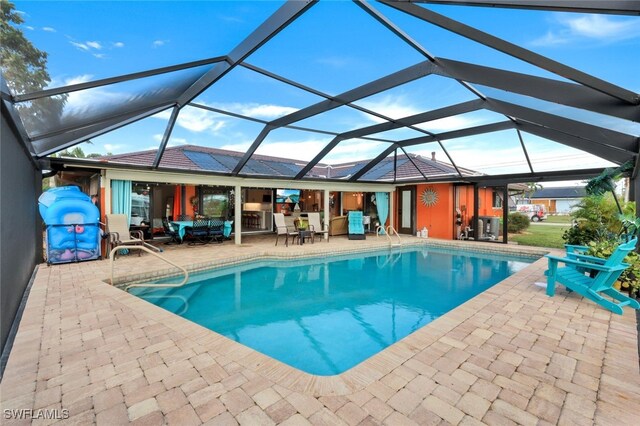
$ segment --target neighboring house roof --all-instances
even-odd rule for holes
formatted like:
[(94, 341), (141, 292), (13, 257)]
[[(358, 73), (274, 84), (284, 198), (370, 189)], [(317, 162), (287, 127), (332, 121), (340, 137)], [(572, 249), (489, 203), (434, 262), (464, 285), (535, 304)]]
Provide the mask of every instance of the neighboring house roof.
[(530, 198), (533, 199), (565, 199), (582, 198), (586, 196), (586, 191), (584, 187), (557, 187), (553, 188), (544, 188), (536, 191)]
[[(230, 173), (245, 154), (240, 152), (189, 145), (166, 148), (160, 164), (160, 168), (209, 171), (223, 173)], [(420, 179), (432, 177), (453, 176), (459, 174), (452, 165), (433, 159), (429, 159), (416, 154), (398, 155), (395, 160), (396, 166), (396, 180)], [(306, 165), (307, 161), (254, 154), (242, 170), (242, 174), (282, 177), (293, 177)], [(361, 170), (371, 159), (331, 165), (319, 163), (309, 171), (306, 177), (346, 179)], [(152, 166), (157, 150), (137, 152), (99, 157), (100, 161), (147, 166)], [(394, 157), (391, 156), (383, 160), (362, 176), (361, 180), (372, 181), (394, 181)], [(464, 176), (480, 175), (480, 173), (467, 169), (458, 168)]]

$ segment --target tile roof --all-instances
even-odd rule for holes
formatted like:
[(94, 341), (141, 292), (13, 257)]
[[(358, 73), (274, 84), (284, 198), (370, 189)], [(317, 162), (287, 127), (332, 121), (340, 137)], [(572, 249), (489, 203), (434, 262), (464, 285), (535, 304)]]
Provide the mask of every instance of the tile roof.
[(586, 196), (586, 189), (583, 187), (553, 187), (551, 188), (545, 188), (537, 190), (530, 198), (535, 199), (551, 199), (574, 198), (582, 198)]
[[(175, 147), (167, 147), (160, 163), (161, 168), (208, 171), (225, 174), (231, 173), (245, 153), (192, 145), (182, 145)], [(433, 159), (429, 159), (416, 154), (402, 155), (396, 157), (396, 180), (424, 179), (423, 174), (428, 177), (454, 176), (458, 174), (452, 165)], [(281, 177), (294, 177), (308, 162), (304, 160), (297, 160), (254, 154), (242, 170), (242, 174)], [(305, 177), (346, 179), (361, 170), (371, 160), (363, 160), (331, 165), (318, 163)], [(157, 150), (149, 150), (101, 157), (100, 160), (110, 162), (146, 166), (152, 166)], [(373, 181), (394, 181), (394, 157), (390, 156), (383, 160), (362, 176), (360, 180)], [(464, 176), (480, 174), (471, 170), (458, 168)]]

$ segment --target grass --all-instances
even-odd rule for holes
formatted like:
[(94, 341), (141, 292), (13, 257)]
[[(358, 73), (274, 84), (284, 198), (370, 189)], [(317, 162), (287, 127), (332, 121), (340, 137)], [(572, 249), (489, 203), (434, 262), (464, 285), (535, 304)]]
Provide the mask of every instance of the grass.
[(544, 222), (549, 223), (570, 224), (571, 222), (571, 216), (567, 215), (554, 216), (548, 215), (547, 219), (544, 220)]
[(549, 226), (543, 225), (533, 225), (520, 234), (509, 234), (509, 240), (516, 242), (521, 245), (535, 246), (539, 247), (564, 248), (564, 241), (562, 238), (563, 232), (569, 227), (565, 225)]

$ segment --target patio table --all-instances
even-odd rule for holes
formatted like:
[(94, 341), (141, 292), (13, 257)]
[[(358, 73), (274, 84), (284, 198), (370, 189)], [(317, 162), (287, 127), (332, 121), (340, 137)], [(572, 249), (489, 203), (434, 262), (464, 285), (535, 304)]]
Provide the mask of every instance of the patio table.
[[(193, 221), (171, 221), (171, 224), (177, 228), (178, 236), (182, 242), (186, 233), (187, 228), (193, 227)], [(225, 228), (228, 228), (229, 235), (231, 230), (232, 221), (224, 221)], [(228, 233), (227, 235), (225, 231), (225, 237), (228, 237)]]
[(171, 221), (172, 225), (176, 226), (178, 231), (178, 235), (181, 241), (184, 240), (184, 237), (186, 233), (186, 229), (192, 227), (193, 227), (193, 221)]

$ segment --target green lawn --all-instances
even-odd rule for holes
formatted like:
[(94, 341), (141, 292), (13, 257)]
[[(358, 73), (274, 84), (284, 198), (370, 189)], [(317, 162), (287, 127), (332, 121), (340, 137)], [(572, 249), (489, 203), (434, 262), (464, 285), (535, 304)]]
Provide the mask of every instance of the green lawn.
[(564, 248), (564, 241), (562, 238), (563, 232), (569, 227), (565, 225), (549, 226), (545, 225), (532, 225), (520, 234), (509, 234), (509, 240), (516, 242), (521, 245), (556, 248)]
[(571, 216), (567, 215), (554, 216), (548, 215), (547, 219), (544, 220), (544, 222), (549, 223), (558, 223), (567, 224), (571, 223)]

